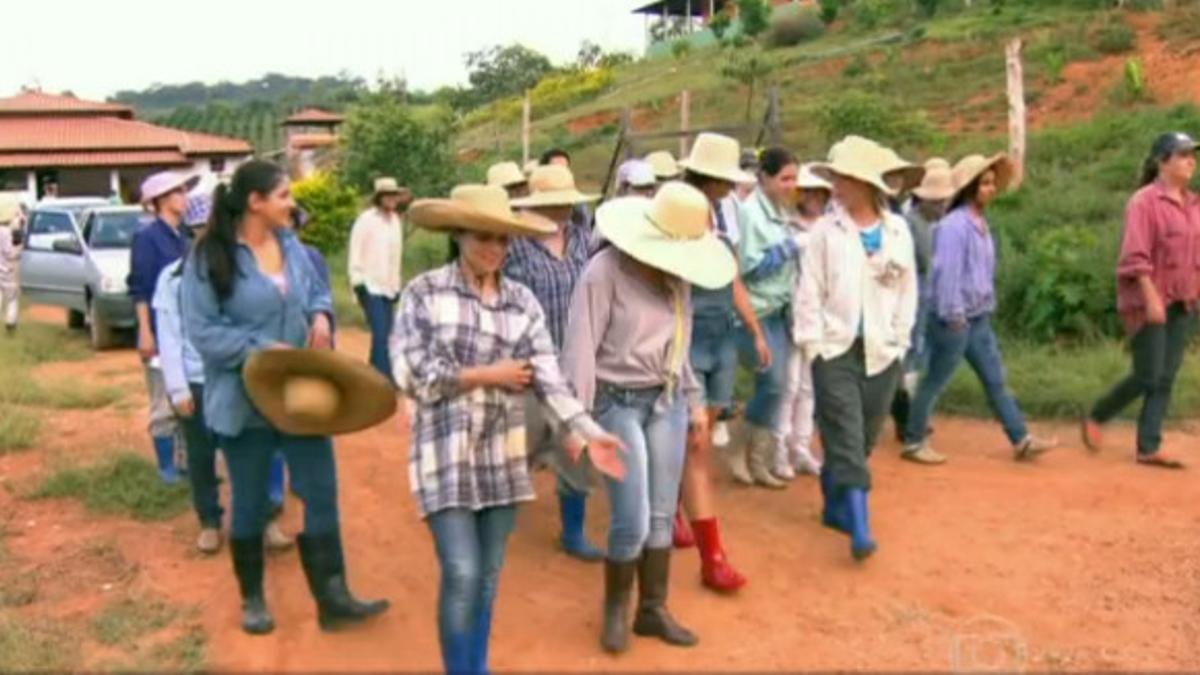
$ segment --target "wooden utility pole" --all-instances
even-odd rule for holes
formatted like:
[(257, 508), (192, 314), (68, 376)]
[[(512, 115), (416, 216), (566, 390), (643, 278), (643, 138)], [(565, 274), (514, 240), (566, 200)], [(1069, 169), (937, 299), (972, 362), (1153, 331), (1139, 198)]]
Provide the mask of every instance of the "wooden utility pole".
[(690, 127), (690, 94), (689, 90), (682, 90), (680, 97), (680, 130), (685, 133), (679, 137), (679, 158), (687, 157), (689, 151), (689, 139), (686, 133)]
[(523, 104), (522, 127), (522, 145), (523, 149), (522, 162), (522, 168), (529, 162), (530, 158), (531, 118), (531, 97), (529, 91), (526, 89)]
[(1022, 43), (1019, 38), (1015, 38), (1006, 47), (1006, 67), (1009, 110), (1009, 156), (1013, 165), (1013, 176), (1010, 189), (1015, 189), (1020, 186), (1024, 178), (1026, 150), (1026, 125), (1027, 119), (1023, 82), (1023, 67), (1021, 57)]

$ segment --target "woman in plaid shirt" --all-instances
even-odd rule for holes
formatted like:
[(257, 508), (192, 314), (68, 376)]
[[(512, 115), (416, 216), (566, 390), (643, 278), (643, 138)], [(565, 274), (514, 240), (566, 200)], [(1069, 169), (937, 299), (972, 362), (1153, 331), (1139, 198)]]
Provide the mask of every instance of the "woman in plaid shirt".
[(620, 476), (619, 439), (603, 431), (572, 395), (559, 370), (555, 349), (539, 302), (528, 288), (501, 275), (510, 236), (546, 234), (541, 225), (515, 219), (503, 188), (468, 185), (455, 188), (449, 200), (420, 200), (410, 208), (410, 220), (419, 227), (451, 232), (455, 253), (453, 262), (415, 278), (404, 292), (390, 345), (396, 383), (415, 403), (409, 466), (410, 482), (420, 513), (431, 529), (441, 570), (438, 623), (444, 666), (448, 672), (486, 672), (492, 606), (507, 539), (513, 528), (517, 504), (534, 499), (526, 457), (523, 391), (531, 388), (563, 431), (576, 457), (586, 441), (596, 468)]

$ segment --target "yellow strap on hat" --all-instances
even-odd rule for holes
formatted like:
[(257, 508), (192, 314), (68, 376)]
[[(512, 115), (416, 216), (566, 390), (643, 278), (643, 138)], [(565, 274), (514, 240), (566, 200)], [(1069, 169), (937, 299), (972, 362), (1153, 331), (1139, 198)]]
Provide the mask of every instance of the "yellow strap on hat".
[(675, 329), (672, 342), (667, 358), (668, 366), (666, 394), (668, 400), (674, 400), (675, 387), (682, 371), (684, 354), (685, 330), (685, 320), (682, 284), (676, 282), (672, 287), (672, 299)]

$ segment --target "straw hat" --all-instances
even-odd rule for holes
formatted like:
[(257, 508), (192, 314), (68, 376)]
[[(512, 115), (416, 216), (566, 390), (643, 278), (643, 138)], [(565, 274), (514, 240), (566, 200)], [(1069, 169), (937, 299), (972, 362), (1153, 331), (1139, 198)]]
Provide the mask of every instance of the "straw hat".
[(644, 161), (650, 164), (657, 179), (662, 180), (668, 180), (676, 178), (680, 176), (681, 170), (674, 156), (668, 151), (663, 150), (650, 153), (644, 157)]
[(572, 172), (569, 168), (559, 165), (546, 165), (537, 167), (529, 178), (530, 195), (513, 201), (511, 205), (514, 208), (530, 208), (560, 206), (571, 206), (600, 199), (598, 195), (584, 194), (577, 190)]
[(0, 197), (0, 225), (7, 225), (12, 223), (20, 216), (20, 205), (18, 200), (14, 197), (6, 195)]
[(665, 183), (653, 199), (637, 196), (623, 197), (603, 204), (596, 212), (596, 226), (600, 235), (618, 249), (642, 263), (676, 276), (692, 284), (709, 289), (721, 288), (732, 282), (736, 272), (736, 263), (730, 250), (711, 230), (710, 204), (704, 194), (695, 188), (679, 181)]
[(684, 169), (707, 176), (735, 183), (747, 183), (755, 181), (755, 177), (740, 168), (741, 151), (737, 140), (720, 134), (706, 132), (698, 135), (687, 158), (677, 163)]
[(617, 173), (619, 185), (626, 185), (636, 188), (647, 188), (655, 186), (657, 182), (657, 177), (651, 164), (645, 160), (631, 159), (622, 163), (618, 169)]
[(815, 163), (808, 163), (801, 166), (798, 173), (796, 188), (798, 190), (832, 190), (832, 185), (827, 181), (816, 174), (813, 170), (816, 165)]
[(373, 199), (385, 194), (395, 194), (406, 200), (411, 198), (412, 194), (410, 189), (399, 185), (395, 178), (389, 177), (381, 177), (374, 180)]
[(850, 136), (837, 143), (830, 149), (827, 162), (812, 165), (812, 170), (816, 175), (832, 183), (836, 174), (869, 184), (888, 196), (895, 196), (896, 191), (887, 181), (885, 175), (889, 167), (894, 167), (893, 154), (878, 143), (856, 136)]
[(977, 154), (964, 157), (954, 167), (952, 172), (955, 189), (951, 198), (956, 200), (964, 190), (985, 173), (990, 170), (995, 170), (997, 191), (1002, 192), (1006, 190), (1010, 183), (1013, 171), (1012, 163), (1003, 152), (989, 157)]
[(395, 412), (397, 405), (396, 393), (390, 382), (367, 364), (331, 350), (283, 349), (261, 351), (250, 357), (243, 370), (243, 379), (247, 393), (257, 409), (273, 426), (284, 433), (302, 436), (322, 436), (349, 433), (368, 428), (386, 420)]
[(955, 194), (955, 185), (950, 164), (943, 158), (931, 158), (925, 162), (925, 175), (920, 185), (912, 191), (917, 198), (926, 201), (940, 201), (949, 200)]
[(528, 179), (516, 162), (508, 161), (494, 164), (487, 170), (487, 184), (493, 186), (508, 187), (526, 183)]
[(455, 187), (451, 192), (449, 199), (419, 199), (409, 208), (407, 218), (416, 226), (438, 231), (465, 230), (520, 236), (548, 234), (556, 231), (539, 223), (527, 222), (517, 218), (512, 211), (507, 194), (502, 187), (468, 184)]
[(190, 192), (200, 180), (200, 176), (174, 171), (162, 171), (151, 175), (142, 182), (139, 193), (142, 205), (148, 205), (156, 199), (181, 188), (186, 192)]

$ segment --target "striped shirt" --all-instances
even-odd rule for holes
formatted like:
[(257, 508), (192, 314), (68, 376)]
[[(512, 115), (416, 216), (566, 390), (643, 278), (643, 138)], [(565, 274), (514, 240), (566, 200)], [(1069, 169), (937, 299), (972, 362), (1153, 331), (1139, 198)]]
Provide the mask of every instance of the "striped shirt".
[(478, 510), (532, 500), (534, 496), (526, 458), (523, 395), (496, 388), (460, 389), (459, 371), (508, 359), (528, 360), (535, 371), (532, 389), (557, 424), (565, 424), (588, 440), (603, 432), (574, 397), (562, 376), (540, 304), (527, 288), (503, 277), (497, 300), (484, 303), (466, 281), (457, 261), (416, 277), (403, 292), (390, 345), (396, 383), (415, 403), (409, 462), (409, 482), (422, 517), (450, 508)]
[[(511, 241), (504, 269), (504, 275), (530, 288), (545, 312), (547, 326), (556, 349), (561, 349), (574, 288), (588, 259), (589, 249), (588, 243), (589, 235), (585, 227), (569, 222), (565, 235), (563, 258), (554, 256), (538, 239), (531, 237), (517, 237)], [(526, 218), (539, 217), (533, 214), (525, 214)]]

